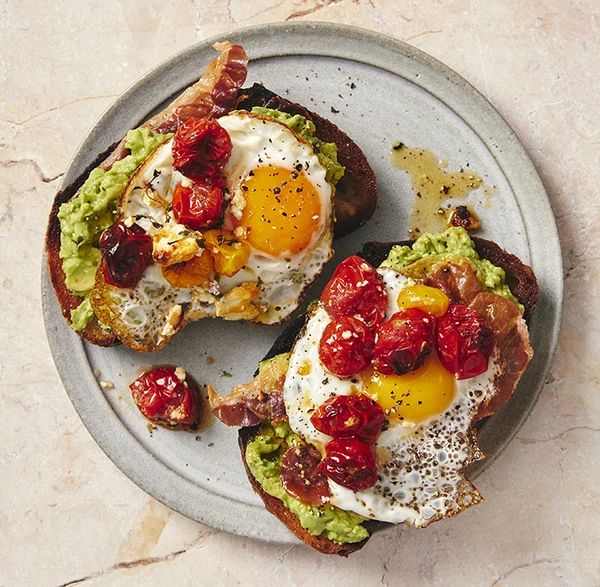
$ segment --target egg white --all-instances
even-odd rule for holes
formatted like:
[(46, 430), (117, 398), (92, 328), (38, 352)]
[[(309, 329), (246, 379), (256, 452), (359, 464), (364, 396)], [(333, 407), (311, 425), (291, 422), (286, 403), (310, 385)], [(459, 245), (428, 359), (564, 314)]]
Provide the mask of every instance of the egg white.
[[(479, 406), (495, 393), (493, 382), (497, 367), (497, 354), (493, 353), (486, 372), (474, 378), (456, 381), (456, 391), (453, 401), (445, 411), (411, 427), (390, 420), (390, 427), (380, 434), (374, 446), (377, 463), (378, 481), (373, 487), (357, 492), (341, 486), (330, 479), (331, 503), (341, 509), (354, 512), (367, 518), (422, 527), (439, 518), (452, 515), (481, 500), (479, 493), (463, 474), (463, 469), (470, 463), (483, 457), (471, 432), (471, 421)], [(307, 441), (321, 449), (332, 438), (316, 430), (309, 419), (314, 410), (332, 396), (354, 394), (362, 389), (361, 376), (350, 379), (340, 378), (328, 372), (319, 361), (318, 348), (323, 330), (331, 320), (324, 308), (319, 304), (312, 314), (292, 351), (283, 391), (284, 401), (291, 429)], [(399, 310), (397, 299), (400, 290), (415, 282), (391, 269), (381, 268), (377, 270), (384, 280), (388, 294), (388, 305), (386, 319)]]
[(332, 188), (326, 180), (326, 171), (311, 146), (302, 140), (285, 124), (245, 112), (237, 112), (219, 119), (219, 123), (228, 132), (234, 147), (225, 171), (232, 204), (230, 208), (239, 200), (249, 197), (241, 191), (240, 184), (248, 175), (249, 171), (265, 165), (284, 168), (293, 173), (297, 165), (301, 165), (305, 176), (319, 195), (320, 203), (319, 222), (307, 247), (298, 253), (285, 252), (277, 257), (253, 248), (244, 270), (230, 278), (224, 277), (220, 282), (226, 287), (232, 287), (244, 281), (262, 281), (261, 298), (270, 308), (259, 321), (266, 323), (277, 322), (297, 308), (299, 297), (304, 289), (320, 272), (323, 266), (333, 255), (332, 242)]
[[(320, 205), (319, 222), (308, 246), (298, 253), (273, 256), (252, 247), (246, 266), (232, 277), (222, 276), (207, 290), (200, 287), (173, 288), (161, 274), (160, 267), (153, 265), (147, 268), (135, 288), (115, 290), (111, 305), (136, 336), (145, 339), (151, 336), (159, 342), (172, 334), (168, 325), (168, 315), (184, 304), (189, 319), (217, 316), (217, 303), (220, 297), (241, 284), (249, 282), (260, 284), (260, 295), (254, 302), (263, 311), (253, 322), (276, 323), (288, 316), (298, 305), (303, 290), (315, 278), (332, 255), (333, 225), (332, 203), (333, 189), (325, 179), (326, 171), (311, 147), (286, 126), (274, 120), (257, 117), (245, 112), (238, 112), (219, 119), (219, 123), (229, 133), (232, 143), (231, 156), (224, 170), (228, 201), (224, 229), (232, 229), (227, 220), (245, 196), (240, 190), (240, 182), (259, 165), (271, 165), (293, 170), (296, 164), (303, 165), (303, 173), (319, 195)], [(181, 228), (173, 216), (170, 206), (176, 184), (189, 184), (189, 180), (173, 168), (173, 138), (158, 147), (136, 172), (122, 197), (119, 216), (128, 224), (138, 223), (150, 236), (166, 228), (176, 236)], [(154, 292), (152, 296), (147, 296), (146, 291)]]

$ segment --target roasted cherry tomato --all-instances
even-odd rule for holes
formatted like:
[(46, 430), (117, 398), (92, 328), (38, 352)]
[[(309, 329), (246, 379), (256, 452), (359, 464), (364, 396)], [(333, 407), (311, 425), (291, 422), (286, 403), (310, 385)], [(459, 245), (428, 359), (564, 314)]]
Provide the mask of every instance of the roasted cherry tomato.
[(214, 185), (222, 181), (221, 174), (222, 170), (228, 161), (231, 154), (232, 144), (227, 131), (219, 125), (217, 121), (212, 119), (198, 119), (190, 118), (181, 125), (175, 134), (173, 142), (173, 167), (184, 175), (199, 182)]
[(439, 319), (437, 327), (437, 342), (440, 361), (445, 368), (456, 374), (458, 379), (464, 379), (474, 377), (486, 371), (489, 359), (494, 347), (494, 334), (482, 317), (474, 310), (465, 306), (456, 304), (450, 306), (446, 314)]
[(372, 447), (368, 444), (359, 440), (346, 438), (331, 440), (325, 447), (326, 456), (321, 462), (320, 466), (326, 475), (335, 482), (354, 491), (359, 491), (373, 486), (377, 480), (375, 457)]
[(174, 190), (172, 203), (174, 216), (177, 221), (185, 226), (194, 230), (209, 228), (221, 217), (223, 204), (223, 190), (219, 187), (206, 185), (194, 182), (191, 187), (185, 187), (181, 184), (177, 185)]
[(236, 239), (233, 234), (229, 231), (217, 229), (213, 229), (204, 233), (205, 245), (213, 256), (215, 268), (218, 274), (231, 277), (241, 270), (246, 263), (250, 255), (251, 250), (250, 246), (247, 242)]
[(378, 329), (374, 352), (373, 365), (376, 370), (383, 374), (403, 374), (416, 369), (423, 363), (425, 356), (432, 350), (435, 337), (435, 318), (429, 314), (417, 308), (411, 308), (395, 314)]
[(321, 298), (328, 313), (333, 317), (356, 316), (361, 318), (369, 328), (374, 329), (384, 320), (387, 307), (388, 296), (383, 281), (374, 268), (362, 258), (356, 255), (347, 258), (339, 265), (323, 291)]
[(153, 422), (175, 426), (188, 426), (197, 422), (197, 409), (195, 392), (186, 381), (185, 370), (168, 367), (159, 367), (145, 373), (136, 379), (130, 386), (135, 403), (144, 416)]
[(358, 373), (369, 365), (373, 354), (374, 340), (372, 333), (362, 320), (354, 317), (343, 317), (333, 319), (324, 329), (319, 346), (319, 357), (324, 366), (332, 373), (341, 377), (350, 377)]
[(199, 285), (206, 289), (210, 286), (210, 282), (214, 277), (214, 264), (211, 253), (207, 250), (203, 250), (201, 255), (192, 257), (190, 260), (168, 266), (162, 266), (161, 269), (163, 275), (170, 285), (177, 288), (187, 288)]
[(367, 443), (374, 443), (381, 431), (384, 421), (384, 414), (382, 409), (375, 401), (363, 394), (345, 396), (334, 396), (318, 407), (311, 417), (311, 422), (317, 430), (335, 438), (342, 438), (353, 437)]
[(118, 222), (102, 232), (99, 241), (99, 246), (102, 257), (102, 268), (105, 281), (110, 284), (120, 288), (131, 288), (136, 286), (141, 276), (152, 260), (152, 239), (142, 228), (135, 224), (128, 228), (123, 222)]

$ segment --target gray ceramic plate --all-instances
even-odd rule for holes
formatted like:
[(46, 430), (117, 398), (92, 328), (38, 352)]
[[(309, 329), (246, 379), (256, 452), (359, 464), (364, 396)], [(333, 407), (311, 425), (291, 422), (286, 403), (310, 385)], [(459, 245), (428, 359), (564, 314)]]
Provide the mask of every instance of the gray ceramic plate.
[[(510, 404), (482, 428), (481, 444), (489, 458), (473, 474), (490, 465), (516, 432), (535, 403), (544, 381), (557, 340), (562, 300), (561, 254), (555, 223), (546, 194), (531, 161), (511, 129), (489, 103), (461, 77), (427, 55), (396, 40), (354, 28), (323, 23), (269, 25), (237, 31), (226, 37), (244, 45), (251, 59), (248, 83), (259, 81), (271, 89), (326, 116), (351, 135), (367, 155), (380, 183), (380, 203), (375, 216), (366, 226), (336, 243), (337, 261), (359, 249), (367, 240), (397, 240), (405, 237), (412, 196), (407, 178), (389, 163), (389, 147), (397, 140), (430, 149), (455, 167), (468, 164), (497, 188), (489, 207), (480, 208), (485, 237), (498, 242), (533, 266), (541, 287), (541, 297), (530, 327), (535, 357)], [(152, 434), (130, 399), (127, 386), (143, 366), (171, 362), (185, 367), (199, 382), (210, 383), (223, 393), (233, 384), (247, 380), (282, 328), (208, 320), (188, 327), (165, 351), (141, 356), (121, 346), (107, 349), (84, 344), (65, 324), (55, 300), (44, 263), (42, 286), (46, 329), (56, 365), (71, 400), (95, 440), (121, 470), (148, 493), (186, 516), (233, 533), (282, 543), (295, 540), (277, 520), (267, 513), (251, 490), (242, 467), (234, 431), (214, 422), (196, 434), (158, 429)], [(80, 147), (63, 179), (63, 187), (75, 179), (94, 157), (198, 77), (214, 54), (212, 40), (193, 46), (160, 65), (124, 93), (102, 117)], [(103, 392), (93, 371), (116, 386)], [(335, 260), (312, 291), (315, 296), (335, 264)], [(217, 360), (210, 366), (206, 359), (210, 356)]]

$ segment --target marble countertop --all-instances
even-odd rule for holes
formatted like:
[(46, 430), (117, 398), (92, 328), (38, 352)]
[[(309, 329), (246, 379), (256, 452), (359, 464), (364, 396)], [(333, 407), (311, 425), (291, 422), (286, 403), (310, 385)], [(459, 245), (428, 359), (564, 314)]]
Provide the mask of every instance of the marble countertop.
[[(0, 585), (197, 585), (285, 584), (406, 585), (600, 585), (600, 392), (599, 256), (600, 198), (597, 189), (600, 135), (598, 118), (600, 5), (593, 1), (542, 1), (454, 2), (373, 0), (203, 0), (191, 1), (125, 0), (54, 2), (1, 0), (0, 5), (0, 292), (0, 382), (3, 422), (0, 433)], [(557, 218), (564, 251), (565, 309), (558, 351), (542, 397), (517, 437), (477, 483), (487, 501), (457, 517), (420, 531), (402, 528), (374, 537), (367, 547), (347, 560), (326, 558), (304, 547), (261, 543), (225, 534), (186, 519), (152, 499), (118, 471), (87, 433), (63, 390), (46, 343), (39, 293), (39, 271), (46, 217), (58, 183), (75, 149), (95, 120), (123, 89), (160, 61), (196, 41), (245, 25), (276, 21), (314, 19), (358, 25), (403, 39), (448, 64), (489, 98), (517, 132), (541, 174)]]

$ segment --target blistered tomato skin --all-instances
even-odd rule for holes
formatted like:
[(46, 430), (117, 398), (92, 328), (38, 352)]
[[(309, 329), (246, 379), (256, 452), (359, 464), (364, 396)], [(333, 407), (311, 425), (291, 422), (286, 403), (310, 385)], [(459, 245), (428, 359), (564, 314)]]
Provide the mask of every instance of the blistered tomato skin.
[(350, 377), (358, 373), (369, 365), (373, 354), (374, 340), (372, 333), (362, 320), (352, 317), (333, 318), (324, 330), (319, 345), (319, 357), (324, 366), (332, 373), (340, 377)]
[(311, 421), (314, 427), (321, 432), (335, 438), (348, 438), (352, 437), (367, 443), (374, 443), (381, 431), (384, 421), (384, 414), (382, 408), (374, 401), (363, 394), (345, 396), (334, 396), (318, 407), (311, 417)]
[(221, 218), (224, 199), (222, 189), (219, 187), (202, 184), (195, 182), (189, 187), (185, 187), (180, 183), (174, 189), (172, 202), (174, 218), (189, 229), (198, 230), (209, 228)]
[(197, 422), (197, 408), (195, 391), (190, 387), (183, 376), (183, 380), (178, 377), (178, 370), (170, 367), (159, 367), (145, 373), (139, 377), (129, 386), (131, 390), (135, 403), (144, 416), (153, 422), (173, 426), (189, 426)]
[(145, 270), (151, 262), (152, 256), (152, 239), (142, 228), (135, 224), (128, 228), (123, 222), (117, 222), (102, 232), (99, 241), (99, 246), (102, 258), (102, 269), (104, 278), (107, 283), (120, 288), (131, 288), (136, 286)]
[(429, 314), (417, 308), (410, 309), (398, 312), (380, 327), (377, 334), (374, 352), (373, 367), (381, 374), (404, 374), (414, 370), (422, 364), (426, 356), (431, 352), (435, 339), (435, 318)]
[(331, 317), (339, 317), (356, 316), (362, 319), (369, 328), (373, 330), (384, 321), (388, 301), (388, 297), (384, 282), (373, 266), (360, 257), (355, 255), (347, 258), (339, 265), (328, 283), (325, 287), (321, 296), (325, 308)]
[(354, 491), (360, 491), (373, 486), (377, 480), (375, 457), (372, 447), (367, 443), (354, 439), (343, 438), (330, 441), (325, 447), (326, 456), (321, 462), (320, 466), (325, 474), (335, 482)]
[(455, 304), (450, 306), (446, 314), (439, 319), (437, 329), (437, 335), (438, 355), (443, 366), (456, 375), (458, 380), (474, 377), (485, 372), (494, 347), (494, 334), (482, 317), (474, 310), (462, 305)]
[(190, 118), (181, 125), (174, 136), (172, 152), (173, 152), (173, 167), (184, 175), (196, 181), (213, 185), (218, 184), (222, 181), (220, 173), (230, 158), (232, 147), (231, 140), (226, 130), (218, 124), (217, 120), (209, 119), (198, 119)]

